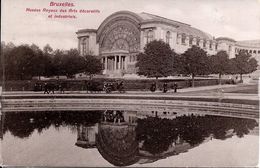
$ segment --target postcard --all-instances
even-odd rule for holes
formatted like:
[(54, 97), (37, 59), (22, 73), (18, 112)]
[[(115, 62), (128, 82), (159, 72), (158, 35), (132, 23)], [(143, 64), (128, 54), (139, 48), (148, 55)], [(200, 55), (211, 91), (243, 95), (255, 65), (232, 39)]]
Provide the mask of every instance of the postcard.
[(190, 0), (2, 0), (1, 5), (1, 32), (0, 89), (1, 100), (0, 109), (1, 123), (0, 142), (0, 162), (3, 167), (107, 167), (124, 166), (135, 167), (257, 167), (259, 163), (259, 98), (260, 56), (260, 0), (230, 0), (226, 1)]

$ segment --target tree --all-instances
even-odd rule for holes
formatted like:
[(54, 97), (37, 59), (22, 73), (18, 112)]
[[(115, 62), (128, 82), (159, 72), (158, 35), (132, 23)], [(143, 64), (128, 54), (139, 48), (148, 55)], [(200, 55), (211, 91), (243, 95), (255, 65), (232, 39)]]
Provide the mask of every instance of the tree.
[(173, 74), (174, 66), (173, 62), (174, 60), (174, 55), (177, 55), (171, 50), (170, 45), (160, 40), (154, 40), (146, 45), (144, 49), (144, 53), (141, 53), (137, 55), (137, 62), (136, 66), (138, 67), (138, 73), (139, 75), (143, 75), (149, 77), (155, 77), (157, 81), (159, 77), (165, 77)]
[(252, 56), (248, 53), (244, 51), (240, 51), (237, 55), (236, 53), (236, 57), (231, 60), (233, 61), (231, 61), (233, 65), (232, 66), (231, 72), (236, 74), (240, 74), (240, 79), (242, 82), (242, 76), (243, 74), (247, 74), (252, 72), (256, 70), (257, 70), (258, 65), (256, 59), (251, 57)]
[(85, 65), (84, 61), (85, 61), (84, 57), (80, 56), (77, 49), (71, 49), (64, 55), (63, 62), (63, 68), (65, 69), (66, 73), (67, 76), (70, 77), (75, 74), (78, 73), (84, 72), (84, 65)]
[(1, 52), (0, 67), (0, 73), (1, 81), (4, 81), (5, 80), (5, 76), (7, 72), (6, 71), (7, 61), (6, 59), (11, 51), (15, 48), (15, 45), (14, 44), (10, 42), (6, 44), (3, 40), (1, 43)]
[(94, 74), (97, 74), (101, 72), (103, 68), (102, 69), (102, 64), (99, 58), (96, 57), (98, 56), (86, 55), (84, 57), (85, 61), (84, 61), (85, 63), (84, 68), (84, 72), (89, 75), (90, 75), (90, 80)]
[(64, 67), (64, 59), (65, 55), (64, 51), (63, 51), (59, 49), (58, 49), (53, 52), (52, 63), (52, 69), (53, 67), (52, 75), (66, 75), (66, 71)]
[(192, 87), (194, 87), (194, 79), (196, 75), (204, 75), (209, 73), (209, 60), (205, 51), (199, 47), (197, 46), (193, 46), (190, 48), (182, 54), (182, 57), (181, 62), (182, 62), (181, 66), (183, 66), (182, 70), (184, 74), (191, 74), (192, 78)]
[(53, 51), (52, 47), (48, 44), (44, 46), (43, 50), (44, 54), (51, 54)]
[(221, 75), (225, 74), (229, 72), (229, 62), (228, 53), (227, 55), (226, 51), (219, 51), (217, 54), (210, 57), (210, 63), (211, 73), (218, 74), (219, 76), (219, 84), (221, 84)]
[(48, 56), (43, 53), (43, 52), (37, 45), (33, 44), (30, 47), (33, 51), (35, 55), (31, 61), (33, 62), (32, 68), (33, 70), (32, 75), (34, 76), (38, 76), (40, 80), (40, 76), (42, 76), (46, 75), (46, 69), (50, 68), (48, 66), (48, 62), (46, 60)]
[(23, 80), (23, 79), (32, 77), (33, 76), (34, 68), (33, 70), (34, 64), (33, 60), (34, 60), (36, 56), (32, 49), (28, 46), (26, 45), (22, 45), (12, 49), (6, 56), (6, 73), (8, 78), (15, 79), (19, 79)]

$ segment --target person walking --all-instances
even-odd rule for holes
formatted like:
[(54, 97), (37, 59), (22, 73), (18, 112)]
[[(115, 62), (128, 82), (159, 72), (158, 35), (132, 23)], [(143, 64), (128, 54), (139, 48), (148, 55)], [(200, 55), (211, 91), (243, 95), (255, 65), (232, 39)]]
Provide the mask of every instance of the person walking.
[(175, 82), (173, 86), (175, 94), (177, 91), (178, 86), (176, 82)]
[(167, 88), (167, 84), (166, 81), (163, 85), (163, 93), (166, 93), (168, 89)]
[(44, 95), (45, 93), (49, 94), (48, 87), (48, 85), (45, 81), (44, 86)]
[(152, 92), (155, 92), (156, 88), (156, 86), (155, 82), (153, 82), (150, 88), (151, 93)]
[(64, 88), (62, 83), (59, 83), (58, 88), (59, 86), (58, 90), (61, 92), (59, 93), (64, 93)]

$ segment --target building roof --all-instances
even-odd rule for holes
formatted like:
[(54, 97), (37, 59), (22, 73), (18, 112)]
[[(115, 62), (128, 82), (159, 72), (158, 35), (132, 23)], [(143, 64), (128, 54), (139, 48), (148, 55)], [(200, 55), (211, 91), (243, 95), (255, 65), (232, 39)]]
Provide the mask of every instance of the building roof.
[(193, 27), (191, 27), (191, 25), (177, 21), (169, 19), (159, 16), (143, 12), (141, 13), (137, 13), (137, 15), (143, 19), (142, 23), (151, 22), (159, 22), (173, 25), (177, 27), (177, 32), (182, 34), (183, 33), (187, 35), (190, 35), (195, 37), (199, 37), (203, 39), (209, 40), (213, 40), (213, 37), (207, 33), (204, 32), (200, 30)]
[(98, 31), (95, 29), (81, 29), (77, 31), (76, 34), (81, 33), (92, 32), (96, 33)]
[(239, 46), (244, 47), (255, 47), (253, 48), (257, 47), (255, 48), (260, 48), (260, 40), (247, 40), (243, 41), (237, 41), (237, 43), (235, 43)]
[[(129, 11), (119, 11), (114, 13), (109, 16), (102, 22), (97, 31), (98, 37), (98, 41), (101, 33), (106, 26), (110, 21), (117, 20), (114, 18), (121, 17), (128, 17), (132, 19), (137, 24), (143, 24), (152, 22), (166, 24), (170, 25), (176, 28), (178, 34), (183, 34), (183, 33), (189, 36), (198, 37), (202, 39), (209, 40), (213, 40), (213, 37), (207, 33), (195, 28), (188, 24), (173, 20), (169, 19), (159, 16), (143, 12), (141, 13), (136, 13)], [(79, 33), (81, 31), (80, 29)]]
[(224, 40), (234, 42), (236, 42), (234, 39), (226, 37), (220, 37), (216, 38), (217, 41)]

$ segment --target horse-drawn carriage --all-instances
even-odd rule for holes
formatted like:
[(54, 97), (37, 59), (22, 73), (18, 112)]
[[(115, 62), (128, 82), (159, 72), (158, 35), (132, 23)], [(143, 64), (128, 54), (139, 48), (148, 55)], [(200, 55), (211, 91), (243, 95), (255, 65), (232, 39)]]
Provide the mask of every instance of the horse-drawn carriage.
[(120, 82), (113, 82), (115, 83), (110, 82), (104, 83), (104, 87), (103, 90), (107, 93), (111, 93), (113, 91), (119, 91), (120, 93), (124, 93), (125, 91), (125, 89), (122, 81)]

